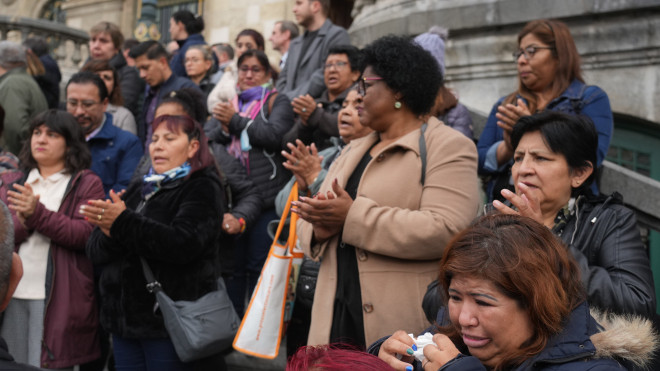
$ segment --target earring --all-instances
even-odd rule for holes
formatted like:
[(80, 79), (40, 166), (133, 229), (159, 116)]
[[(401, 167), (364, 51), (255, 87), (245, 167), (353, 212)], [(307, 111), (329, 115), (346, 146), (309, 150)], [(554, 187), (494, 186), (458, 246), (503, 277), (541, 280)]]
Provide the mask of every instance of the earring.
[(395, 109), (400, 109), (402, 106), (401, 102), (397, 101), (394, 104)]

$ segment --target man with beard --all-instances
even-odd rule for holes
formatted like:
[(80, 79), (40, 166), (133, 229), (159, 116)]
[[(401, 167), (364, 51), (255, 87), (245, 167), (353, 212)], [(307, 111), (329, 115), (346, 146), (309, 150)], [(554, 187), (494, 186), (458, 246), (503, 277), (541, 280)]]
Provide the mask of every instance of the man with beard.
[(67, 84), (66, 91), (66, 110), (74, 116), (83, 129), (92, 155), (92, 164), (91, 169), (101, 178), (106, 196), (111, 189), (118, 192), (126, 188), (136, 167), (142, 155), (142, 148), (138, 137), (113, 125), (111, 114), (105, 112), (108, 102), (108, 92), (106, 86), (99, 76), (90, 72), (80, 72), (73, 75)]
[(295, 0), (293, 11), (297, 21), (305, 30), (304, 34), (296, 38), (291, 42), (286, 63), (283, 68), (277, 81), (277, 91), (286, 94), (291, 101), (296, 97), (308, 94), (313, 98), (318, 98), (325, 89), (323, 67), (330, 48), (335, 45), (350, 44), (349, 36), (344, 28), (334, 25), (328, 18), (330, 0)]

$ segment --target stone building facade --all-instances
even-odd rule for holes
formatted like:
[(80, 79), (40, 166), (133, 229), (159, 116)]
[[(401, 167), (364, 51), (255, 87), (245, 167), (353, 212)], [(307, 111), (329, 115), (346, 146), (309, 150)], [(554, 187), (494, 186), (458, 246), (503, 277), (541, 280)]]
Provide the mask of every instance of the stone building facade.
[[(380, 36), (392, 33), (414, 35), (424, 32), (432, 25), (440, 25), (450, 30), (450, 39), (446, 48), (447, 79), (449, 84), (460, 96), (462, 101), (475, 112), (486, 114), (499, 96), (509, 93), (515, 86), (515, 66), (510, 56), (515, 47), (516, 34), (527, 21), (541, 17), (562, 19), (569, 25), (583, 59), (583, 68), (588, 83), (597, 84), (608, 92), (615, 112), (655, 123), (660, 120), (660, 68), (660, 0), (365, 0), (332, 0), (332, 19), (348, 27), (353, 43), (361, 47)], [(267, 40), (275, 21), (282, 19), (293, 19), (292, 11), (294, 0), (157, 0), (158, 11), (166, 15), (183, 6), (195, 9), (204, 16), (206, 25), (204, 35), (208, 42), (231, 42), (242, 28), (253, 28), (263, 33)], [(117, 23), (127, 36), (132, 34), (141, 10), (142, 0), (2, 0), (2, 15), (39, 18), (58, 2), (62, 17), (68, 27), (87, 30), (101, 19)], [(278, 57), (266, 41), (268, 54), (274, 59)]]
[(599, 1), (595, 0), (434, 0), (358, 0), (355, 5), (355, 19), (350, 30), (352, 41), (357, 45), (364, 45), (378, 37), (389, 33), (415, 35), (425, 31), (434, 24), (450, 29), (450, 39), (446, 48), (447, 79), (450, 86), (459, 93), (462, 101), (473, 110), (487, 114), (497, 98), (515, 89), (516, 70), (510, 54), (516, 49), (516, 35), (526, 22), (539, 18), (558, 18), (566, 22), (571, 30), (582, 58), (586, 82), (600, 86), (609, 94), (614, 112), (656, 123), (660, 122), (660, 44), (660, 0)]

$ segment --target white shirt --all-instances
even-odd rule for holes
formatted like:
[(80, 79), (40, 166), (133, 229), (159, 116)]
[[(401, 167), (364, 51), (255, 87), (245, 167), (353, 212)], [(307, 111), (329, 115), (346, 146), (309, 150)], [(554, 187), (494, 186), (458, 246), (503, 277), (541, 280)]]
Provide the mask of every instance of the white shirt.
[[(46, 295), (45, 290), (46, 274), (48, 259), (49, 248), (51, 240), (47, 237), (35, 230), (20, 246), (18, 253), (22, 260), (24, 273), (22, 279), (19, 283), (14, 295), (15, 298), (36, 300), (41, 299), (45, 299)], [(63, 170), (52, 175), (47, 178), (42, 177), (37, 168), (31, 170), (27, 177), (26, 184), (30, 184), (35, 194), (40, 196), (39, 202), (43, 204), (47, 210), (57, 212), (60, 206), (68, 184), (71, 178), (71, 174), (65, 174)]]
[(105, 113), (103, 116), (103, 120), (101, 124), (101, 125), (94, 130), (89, 134), (85, 137), (86, 141), (88, 141), (93, 138), (100, 132), (104, 125), (106, 121), (106, 116)]
[(286, 63), (288, 56), (288, 51), (282, 55), (282, 56), (279, 67), (281, 71), (284, 67)]

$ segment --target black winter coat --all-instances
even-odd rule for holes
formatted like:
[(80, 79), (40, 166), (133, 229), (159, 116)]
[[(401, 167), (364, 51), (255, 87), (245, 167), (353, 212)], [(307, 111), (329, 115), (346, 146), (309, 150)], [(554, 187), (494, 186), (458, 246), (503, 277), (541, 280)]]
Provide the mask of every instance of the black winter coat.
[(222, 173), (225, 177), (226, 181), (225, 189), (229, 187), (225, 194), (229, 194), (230, 198), (228, 201), (228, 212), (237, 218), (244, 218), (247, 228), (252, 227), (257, 218), (261, 214), (262, 206), (261, 198), (252, 180), (247, 174), (246, 170), (239, 161), (227, 152), (225, 146), (217, 142), (211, 142), (209, 144)]
[(140, 110), (141, 94), (143, 94), (145, 88), (145, 84), (144, 80), (140, 78), (138, 70), (134, 67), (128, 66), (125, 59), (121, 53), (118, 53), (109, 60), (110, 65), (114, 67), (117, 71), (121, 92), (124, 102), (124, 107), (131, 111), (135, 118), (140, 117)]
[(295, 139), (300, 139), (304, 144), (310, 145), (314, 142), (319, 152), (332, 146), (331, 137), (339, 137), (338, 122), (338, 114), (342, 107), (343, 102), (351, 88), (348, 88), (336, 97), (334, 101), (329, 101), (328, 90), (326, 89), (322, 94), (320, 98), (316, 99), (317, 107), (312, 113), (309, 118), (305, 126), (298, 117), (293, 126), (285, 135), (282, 140), (282, 149), (288, 152), (287, 143), (295, 143)]
[[(268, 209), (273, 208), (276, 195), (288, 181), (292, 174), (282, 166), (284, 159), (280, 154), (282, 137), (289, 131), (293, 124), (294, 114), (289, 99), (283, 94), (278, 94), (273, 103), (271, 113), (267, 112), (268, 103), (264, 104), (263, 112), (259, 113), (247, 130), (252, 148), (249, 152), (249, 165), (247, 169), (249, 176), (261, 197), (263, 208)], [(218, 121), (212, 118), (207, 125), (207, 134), (210, 140), (224, 144), (230, 143), (230, 138), (223, 133)], [(251, 119), (234, 114), (229, 123), (230, 134), (240, 137), (242, 131)]]
[(99, 283), (101, 295), (101, 323), (108, 332), (127, 338), (167, 338), (168, 334), (159, 313), (154, 314), (155, 296), (148, 292), (139, 257), (144, 257), (147, 261), (166, 294), (174, 300), (194, 300), (217, 288), (216, 279), (220, 273), (217, 257), (224, 201), (219, 178), (214, 168), (206, 168), (193, 173), (189, 179), (181, 179), (166, 185), (142, 205), (142, 184), (135, 182), (129, 187), (124, 198), (127, 208), (113, 223), (110, 231), (111, 237), (107, 237), (97, 227), (87, 243), (87, 252), (95, 264), (105, 264)]
[(655, 314), (656, 303), (654, 284), (648, 254), (642, 242), (633, 211), (623, 206), (621, 196), (617, 193), (610, 196), (587, 200), (584, 196), (577, 199), (575, 215), (569, 220), (560, 237), (569, 247), (570, 251), (577, 261), (581, 271), (582, 282), (587, 291), (589, 303), (601, 309), (617, 313), (638, 314), (649, 317)]

